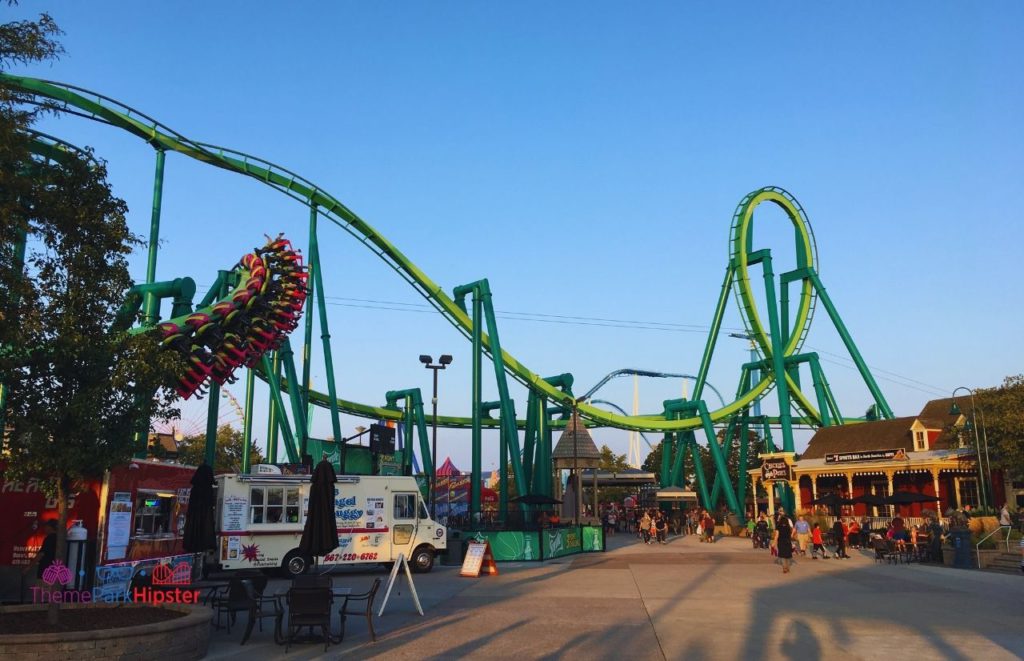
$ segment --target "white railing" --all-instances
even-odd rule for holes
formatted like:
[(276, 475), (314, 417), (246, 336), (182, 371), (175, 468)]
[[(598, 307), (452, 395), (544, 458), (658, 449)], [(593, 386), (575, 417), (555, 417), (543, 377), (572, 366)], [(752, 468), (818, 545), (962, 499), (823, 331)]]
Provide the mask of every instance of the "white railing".
[(978, 563), (978, 568), (981, 569), (980, 545), (996, 533), (1003, 530), (1005, 528), (1007, 532), (1005, 536), (1006, 546), (1006, 552), (1009, 553), (1010, 533), (1012, 530), (1012, 526), (1007, 525), (1005, 526), (999, 526), (984, 537), (976, 544), (976, 555)]

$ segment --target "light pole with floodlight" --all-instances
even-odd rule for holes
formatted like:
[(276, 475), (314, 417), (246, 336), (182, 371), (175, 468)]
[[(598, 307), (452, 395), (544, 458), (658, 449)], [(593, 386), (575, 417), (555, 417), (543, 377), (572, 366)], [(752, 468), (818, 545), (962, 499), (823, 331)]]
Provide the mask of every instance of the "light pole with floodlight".
[[(987, 435), (984, 425), (984, 414), (975, 404), (975, 391), (969, 388), (961, 386), (956, 388), (952, 394), (953, 403), (950, 410), (950, 415), (961, 415), (962, 412), (956, 401), (956, 393), (961, 390), (965, 390), (970, 394), (971, 404), (971, 418), (967, 421), (973, 428), (976, 445), (976, 455), (979, 477), (979, 492), (982, 507), (987, 508), (990, 495), (994, 496), (990, 487), (991, 473), (990, 463), (987, 467), (988, 475), (985, 475), (988, 452)], [(981, 442), (978, 433), (978, 426), (976, 416), (981, 411), (982, 432), (985, 453), (983, 462)]]
[(431, 355), (420, 355), (419, 359), (425, 368), (432, 370), (433, 374), (432, 417), (432, 462), (433, 470), (430, 479), (430, 495), (431, 519), (436, 518), (436, 487), (438, 466), (437, 465), (437, 421), (438, 415), (437, 411), (438, 397), (438, 371), (446, 368), (453, 360), (451, 355), (446, 354), (439, 356), (439, 365), (433, 365)]

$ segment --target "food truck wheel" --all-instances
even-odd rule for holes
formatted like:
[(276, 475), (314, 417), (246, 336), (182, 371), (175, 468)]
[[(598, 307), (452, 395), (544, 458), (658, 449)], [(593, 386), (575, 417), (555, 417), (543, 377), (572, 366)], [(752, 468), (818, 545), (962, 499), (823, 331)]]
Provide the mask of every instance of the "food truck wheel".
[(289, 552), (284, 558), (282, 564), (282, 569), (286, 576), (297, 576), (305, 573), (312, 563), (311, 558), (307, 556), (297, 549)]
[(434, 562), (434, 552), (431, 547), (426, 545), (417, 548), (413, 553), (411, 563), (413, 571), (417, 573), (426, 573), (432, 570)]

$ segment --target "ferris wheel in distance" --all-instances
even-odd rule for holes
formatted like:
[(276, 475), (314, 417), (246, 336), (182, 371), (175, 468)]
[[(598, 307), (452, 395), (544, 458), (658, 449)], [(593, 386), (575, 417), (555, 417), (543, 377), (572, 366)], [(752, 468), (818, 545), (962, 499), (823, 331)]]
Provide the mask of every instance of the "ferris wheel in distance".
[[(155, 427), (157, 433), (172, 434), (177, 441), (187, 437), (205, 435), (207, 426), (207, 403), (199, 400), (193, 401), (182, 402), (181, 415), (179, 419), (157, 423)], [(241, 430), (244, 425), (244, 411), (240, 403), (227, 387), (221, 387), (220, 396), (229, 405), (219, 407), (218, 427), (225, 425)]]

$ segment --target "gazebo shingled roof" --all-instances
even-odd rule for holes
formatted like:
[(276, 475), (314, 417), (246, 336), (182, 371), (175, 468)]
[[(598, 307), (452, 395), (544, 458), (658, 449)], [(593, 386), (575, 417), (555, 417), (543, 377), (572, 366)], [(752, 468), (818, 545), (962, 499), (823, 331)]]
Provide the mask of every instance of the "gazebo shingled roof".
[(580, 468), (596, 468), (600, 462), (601, 455), (589, 432), (575, 411), (552, 452), (552, 460), (556, 468), (572, 468), (576, 465)]

